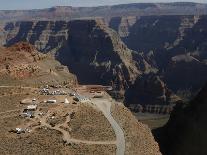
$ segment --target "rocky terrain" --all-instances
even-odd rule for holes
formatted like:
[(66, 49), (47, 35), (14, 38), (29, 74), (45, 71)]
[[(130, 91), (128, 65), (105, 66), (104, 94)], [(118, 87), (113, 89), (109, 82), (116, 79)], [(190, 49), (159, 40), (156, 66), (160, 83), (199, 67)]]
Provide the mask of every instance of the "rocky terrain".
[(145, 60), (154, 68), (158, 71), (157, 74), (166, 84), (172, 91), (178, 95), (180, 95), (183, 99), (188, 98), (197, 92), (204, 84), (207, 78), (206, 71), (206, 59), (205, 44), (206, 40), (204, 36), (206, 32), (206, 28), (204, 28), (206, 24), (206, 16), (190, 16), (182, 15), (180, 16), (161, 16), (125, 17), (119, 17), (113, 18), (110, 22), (109, 26), (117, 31), (128, 48), (134, 50), (139, 52), (137, 53), (143, 53)]
[(163, 153), (163, 154), (170, 155), (176, 154), (177, 155), (190, 155), (199, 154), (203, 155), (207, 153), (206, 146), (206, 141), (207, 137), (206, 132), (207, 127), (205, 121), (206, 123), (206, 114), (207, 102), (206, 98), (207, 92), (207, 85), (204, 86), (204, 87), (198, 94), (190, 103), (182, 104), (178, 104), (175, 109), (171, 115), (170, 119), (166, 126), (162, 128), (157, 130), (156, 133), (158, 132), (157, 137), (158, 141), (160, 142)]
[(205, 4), (182, 2), (178, 2), (174, 3), (144, 3), (124, 4), (112, 6), (87, 7), (80, 7), (62, 6), (58, 6), (47, 9), (25, 10), (4, 10), (0, 11), (0, 20), (3, 21), (12, 21), (16, 20), (20, 21), (25, 20), (68, 20), (80, 18), (90, 18), (103, 17), (106, 21), (111, 20), (109, 19), (113, 17), (130, 16), (140, 16), (163, 15), (200, 15), (207, 14), (207, 5)]
[[(38, 21), (10, 22), (1, 24), (1, 44), (9, 46), (20, 41), (27, 41), (32, 44), (43, 53), (50, 53), (55, 56), (58, 60), (69, 68), (69, 70), (77, 76), (79, 82), (85, 84), (97, 84), (112, 85), (115, 91), (111, 94), (118, 99), (125, 100), (127, 105), (132, 104), (168, 105), (176, 103), (179, 99), (188, 100), (194, 96), (203, 85), (207, 78), (206, 53), (205, 55), (206, 43), (205, 35), (206, 33), (206, 15), (189, 15), (186, 13), (183, 15), (174, 15), (165, 13), (165, 15), (136, 16), (134, 15), (118, 16), (112, 17), (107, 20), (99, 19), (93, 20), (86, 19), (69, 21)], [(119, 8), (131, 10), (139, 6), (142, 9), (147, 9), (149, 5), (140, 6), (136, 4), (132, 5), (120, 5)], [(191, 8), (202, 4), (187, 3), (183, 3), (178, 5), (187, 8), (186, 5)], [(71, 10), (65, 6), (62, 11)], [(177, 7), (177, 3), (174, 3), (174, 7)], [(142, 95), (137, 94), (137, 90)], [(150, 86), (146, 87), (147, 82)], [(164, 7), (168, 4), (162, 4)]]
[(129, 50), (119, 37), (116, 32), (111, 29), (107, 27), (101, 22), (93, 20), (77, 20), (69, 23), (69, 36), (66, 43), (66, 46), (64, 46), (58, 51), (57, 55), (57, 59), (61, 62), (66, 65), (76, 74), (78, 78), (81, 83), (98, 83), (106, 85), (111, 85), (117, 90), (125, 90), (129, 84), (133, 82), (136, 78), (143, 71), (136, 67), (140, 64), (133, 60), (133, 51)]
[(11, 22), (5, 25), (6, 37), (6, 46), (11, 45), (20, 41), (27, 41), (34, 45), (38, 50), (44, 53), (51, 53), (62, 63), (68, 66), (69, 70), (77, 76), (80, 83), (89, 84), (97, 84), (112, 85), (115, 90), (123, 97), (125, 91), (136, 79), (136, 77), (144, 72), (150, 72), (151, 67), (144, 59), (141, 55), (127, 48), (115, 31), (107, 27), (105, 23), (101, 20), (77, 20), (73, 21), (67, 22), (62, 21), (56, 22), (49, 21), (31, 22)]
[(130, 110), (134, 111), (135, 112), (142, 112), (146, 113), (147, 112), (157, 114), (170, 114), (173, 109), (174, 105), (182, 101), (182, 99), (170, 90), (166, 84), (160, 77), (160, 76), (151, 72), (152, 73), (147, 73), (143, 74), (138, 78), (136, 80), (134, 84), (130, 85), (130, 86), (127, 90), (126, 89), (124, 102), (126, 106), (130, 108)]
[[(155, 141), (149, 128), (136, 120), (136, 119), (128, 109), (121, 104), (107, 97), (96, 99), (91, 99), (90, 102), (83, 103), (74, 101), (74, 97), (67, 94), (65, 95), (43, 95), (39, 94), (38, 88), (32, 87), (33, 86), (27, 87), (12, 86), (6, 88), (0, 87), (0, 132), (0, 154), (15, 154), (19, 155), (34, 154), (39, 154), (43, 155), (48, 154), (66, 154), (75, 155), (79, 154), (90, 155), (92, 154), (97, 155), (129, 155), (133, 154), (144, 155), (161, 155), (158, 144)], [(28, 104), (28, 100), (36, 104), (37, 105), (37, 109), (33, 111), (34, 115), (33, 117), (25, 117), (21, 114)], [(124, 143), (120, 142), (119, 132), (117, 133), (115, 129), (119, 128), (124, 133), (123, 137)], [(57, 102), (53, 104), (45, 103), (44, 101), (52, 98), (56, 98)], [(16, 128), (27, 129), (23, 132), (16, 133)], [(70, 102), (66, 104), (62, 102), (67, 97)], [(65, 88), (65, 92), (70, 89)], [(113, 126), (114, 122), (118, 125)], [(32, 101), (35, 97), (36, 101)], [(120, 148), (120, 143), (122, 147)]]
[(62, 65), (51, 57), (41, 53), (36, 50), (33, 46), (29, 44), (24, 42), (20, 42), (10, 47), (1, 47), (0, 50), (0, 78), (1, 84), (19, 84), (19, 83), (38, 86), (42, 83), (46, 83), (51, 84), (52, 82), (56, 84), (66, 83), (69, 85), (74, 85), (78, 82), (77, 81), (76, 77), (68, 71), (67, 67), (62, 66)]

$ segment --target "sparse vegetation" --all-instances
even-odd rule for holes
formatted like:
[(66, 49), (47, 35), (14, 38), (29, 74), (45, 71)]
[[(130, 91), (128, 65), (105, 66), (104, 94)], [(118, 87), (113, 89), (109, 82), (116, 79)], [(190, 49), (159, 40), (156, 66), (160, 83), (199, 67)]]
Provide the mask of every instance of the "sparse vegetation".
[(115, 140), (115, 134), (110, 124), (107, 119), (106, 119), (102, 113), (91, 107), (90, 106), (81, 104), (81, 105), (78, 106), (78, 110), (75, 112), (74, 117), (69, 123), (72, 130), (70, 134), (74, 138), (87, 140), (106, 141)]
[(139, 155), (160, 155), (160, 152), (154, 152), (155, 150), (159, 151), (158, 145), (156, 146), (154, 142), (154, 139), (151, 133), (149, 128), (145, 125), (141, 123), (138, 123), (136, 119), (128, 109), (121, 105), (113, 104), (112, 107), (111, 111), (114, 118), (120, 125), (123, 129), (125, 135), (126, 145), (126, 150), (125, 155), (130, 155), (134, 154)]

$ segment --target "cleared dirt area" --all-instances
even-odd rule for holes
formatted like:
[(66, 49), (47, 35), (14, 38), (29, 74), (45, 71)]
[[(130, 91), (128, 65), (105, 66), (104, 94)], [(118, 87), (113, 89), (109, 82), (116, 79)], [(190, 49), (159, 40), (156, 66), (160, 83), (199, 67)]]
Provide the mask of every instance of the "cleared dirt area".
[[(27, 105), (20, 104), (20, 100), (27, 98), (36, 98), (40, 102), (51, 98), (51, 96), (43, 96), (36, 93), (32, 90), (27, 89), (27, 91), (14, 88), (0, 88), (2, 95), (0, 98), (0, 147), (0, 154), (13, 154), (17, 155), (36, 154), (44, 154), (42, 155), (51, 154), (88, 155), (112, 155), (116, 153), (115, 137), (112, 128), (103, 114), (87, 104), (72, 104), (70, 97), (67, 97), (71, 104), (66, 105), (61, 102), (64, 101), (65, 96), (57, 96), (58, 104), (46, 104), (42, 102), (38, 104), (37, 114), (42, 113), (47, 115), (42, 116), (36, 115), (36, 118), (25, 118), (18, 116)], [(25, 128), (29, 127), (31, 129), (31, 133), (18, 134), (9, 132), (18, 127), (21, 128)], [(65, 143), (64, 139), (68, 140), (69, 143)]]

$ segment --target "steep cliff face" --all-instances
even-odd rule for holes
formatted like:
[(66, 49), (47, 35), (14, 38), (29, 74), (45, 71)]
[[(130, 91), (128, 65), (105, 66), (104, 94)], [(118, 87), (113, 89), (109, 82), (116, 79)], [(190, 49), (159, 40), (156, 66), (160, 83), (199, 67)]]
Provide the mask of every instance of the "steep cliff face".
[(139, 17), (133, 16), (124, 16), (122, 17), (112, 17), (109, 22), (109, 27), (115, 30), (119, 33), (120, 37), (123, 38), (128, 37), (130, 32), (131, 27), (137, 22), (138, 18)]
[[(197, 16), (144, 16), (140, 17), (120, 17), (120, 21), (115, 20), (119, 17), (115, 18), (112, 18), (110, 22), (110, 27), (115, 28), (115, 30), (119, 32), (127, 46), (131, 49), (142, 52), (147, 52), (151, 50), (154, 50), (162, 48), (169, 48), (178, 44), (179, 44), (179, 41), (183, 38), (185, 30), (188, 29), (192, 28), (197, 22), (199, 17)], [(123, 35), (123, 34), (126, 29), (127, 31), (127, 35)]]
[(207, 16), (203, 16), (199, 17), (194, 17), (193, 24), (194, 22), (193, 27), (191, 24), (190, 27), (192, 28), (187, 28), (186, 30), (181, 33), (181, 38), (177, 43), (177, 38), (173, 46), (166, 51), (170, 53), (169, 56), (169, 60), (165, 68), (165, 73), (163, 74), (165, 78), (165, 80), (169, 85), (170, 88), (175, 91), (175, 92), (179, 90), (179, 88), (182, 90), (188, 90), (191, 92), (196, 93), (205, 83), (207, 79), (207, 68), (206, 57), (207, 59), (206, 50), (207, 49), (206, 42), (206, 38), (207, 30), (205, 24), (206, 26), (207, 20)]
[(5, 24), (0, 22), (0, 46), (4, 45), (6, 42), (6, 34), (5, 36), (6, 33), (4, 29)]
[(103, 20), (77, 20), (69, 22), (60, 21), (56, 22), (49, 21), (29, 22), (19, 22), (9, 23), (5, 26), (7, 45), (11, 45), (19, 41), (27, 41), (35, 46), (39, 50), (44, 53), (50, 52), (54, 54), (58, 60), (68, 66), (71, 71), (76, 74), (80, 83), (90, 84), (93, 83), (109, 85), (113, 86), (115, 90), (124, 90), (137, 79), (136, 77), (146, 71), (151, 69), (151, 66), (145, 61), (143, 56), (127, 48), (115, 31), (107, 27), (103, 22)]
[(207, 120), (207, 116), (206, 112), (207, 108), (207, 102), (206, 98), (207, 94), (207, 85), (205, 85), (205, 86), (198, 94), (189, 104), (185, 105), (181, 104), (182, 105), (177, 105), (171, 116), (171, 117), (167, 125), (162, 129), (161, 128), (162, 134), (162, 136), (159, 135), (158, 140), (159, 140), (162, 147), (163, 154), (170, 155), (176, 154), (177, 155), (191, 155), (198, 154), (203, 155), (207, 153), (206, 146), (207, 136), (206, 132), (207, 128), (206, 122)]
[[(164, 82), (168, 85), (169, 88), (183, 97), (187, 97), (191, 96), (198, 91), (207, 79), (206, 68), (207, 70), (206, 59), (206, 32), (207, 30), (205, 26), (207, 21), (207, 16), (186, 16), (146, 16), (133, 18), (129, 17), (112, 18), (110, 22), (109, 26), (115, 29), (120, 35), (125, 44), (131, 49), (143, 54), (146, 61), (158, 71), (158, 75), (163, 77)], [(129, 22), (131, 20), (134, 22)]]
[(116, 32), (111, 29), (107, 27), (101, 22), (93, 20), (77, 20), (69, 22), (69, 35), (67, 41), (60, 51), (59, 50), (57, 54), (57, 58), (71, 69), (71, 71), (75, 73), (81, 83), (96, 83), (108, 85), (112, 84), (113, 87), (117, 90), (123, 90), (127, 88), (129, 84), (133, 82), (139, 74), (141, 74), (142, 70), (138, 70), (137, 67), (139, 64), (133, 60), (133, 51), (129, 50), (119, 37)]
[[(145, 80), (149, 79), (143, 74), (153, 73), (161, 79), (169, 89), (183, 98), (189, 98), (198, 91), (207, 79), (206, 46), (206, 22), (207, 16), (188, 16), (147, 16), (137, 17), (133, 16), (119, 17), (115, 17), (110, 20), (108, 25), (117, 31), (117, 32), (107, 27), (104, 20), (76, 20), (68, 22), (64, 21), (55, 22), (51, 21), (27, 22), (18, 22), (8, 23), (3, 30), (6, 37), (5, 41), (7, 45), (13, 44), (19, 41), (27, 41), (34, 45), (38, 50), (44, 53), (50, 52), (54, 54), (58, 60), (67, 65), (72, 72), (77, 74), (78, 78), (81, 83), (93, 83), (111, 85), (117, 90), (122, 90), (122, 97), (126, 88), (133, 87), (134, 81)], [(159, 95), (155, 97), (159, 98)]]
[(57, 51), (62, 45), (67, 38), (68, 36), (68, 23), (64, 21), (55, 21), (57, 22), (49, 21), (45, 21), (31, 22), (27, 21), (25, 22), (11, 22), (6, 24), (5, 28), (7, 41), (6, 43), (7, 45), (11, 45), (20, 41), (26, 41), (32, 44), (40, 51), (44, 53), (50, 52), (54, 50), (55, 51)]
[(137, 79), (133, 85), (126, 91), (125, 97), (125, 101), (126, 103), (135, 104), (139, 104), (143, 106), (148, 104), (153, 105), (167, 105), (171, 103), (173, 104), (180, 100), (179, 99), (179, 98), (174, 95), (172, 91), (168, 89), (165, 83), (161, 80), (159, 76), (152, 73), (148, 73), (150, 74), (144, 74), (139, 78), (137, 78)]

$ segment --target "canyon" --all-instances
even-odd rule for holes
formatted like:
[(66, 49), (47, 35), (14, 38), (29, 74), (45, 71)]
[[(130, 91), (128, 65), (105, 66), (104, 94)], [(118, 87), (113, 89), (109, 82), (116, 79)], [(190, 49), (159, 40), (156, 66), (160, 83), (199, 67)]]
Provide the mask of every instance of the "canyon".
[[(91, 155), (91, 153), (97, 155), (104, 154), (129, 155), (133, 154), (148, 155), (161, 155), (158, 145), (148, 127), (137, 120), (133, 114), (122, 104), (111, 98), (111, 96), (103, 90), (101, 90), (102, 94), (101, 98), (91, 97), (92, 93), (81, 88), (88, 87), (78, 84), (76, 76), (69, 71), (67, 67), (62, 65), (49, 54), (45, 54), (41, 53), (32, 45), (27, 42), (19, 42), (7, 47), (0, 47), (0, 119), (1, 125), (0, 129), (2, 134), (0, 136), (0, 154), (37, 154), (52, 154), (56, 153), (76, 155), (78, 154)], [(84, 97), (88, 99), (86, 101), (78, 100), (78, 97)], [(28, 110), (29, 107), (37, 107), (32, 110)], [(130, 124), (128, 119), (130, 117)], [(29, 113), (32, 115), (27, 115)], [(135, 145), (137, 143), (140, 145)]]
[[(67, 66), (71, 72), (77, 76), (79, 83), (86, 84), (95, 84), (112, 85), (114, 89), (113, 96), (118, 99), (125, 101), (125, 105), (136, 104), (142, 104), (140, 105), (153, 104), (165, 105), (174, 104), (182, 100), (188, 100), (194, 96), (205, 83), (207, 78), (206, 54), (205, 39), (207, 16), (189, 15), (167, 15), (163, 16), (119, 17), (111, 18), (109, 22), (99, 19), (94, 20), (90, 19), (66, 21), (36, 21), (14, 22), (9, 22), (3, 25), (1, 36), (1, 45), (9, 46), (20, 41), (26, 41), (34, 45), (37, 49), (43, 53), (48, 53), (52, 55), (63, 64)], [(136, 95), (137, 92), (143, 95)], [(143, 99), (144, 95), (148, 100)], [(194, 40), (190, 40), (194, 36)], [(156, 84), (159, 80), (160, 84)]]
[(181, 2), (180, 2), (176, 2), (172, 3), (140, 3), (124, 4), (109, 6), (87, 7), (83, 7), (61, 6), (57, 6), (50, 8), (43, 9), (23, 10), (0, 10), (0, 20), (3, 21), (30, 21), (39, 20), (43, 21), (45, 20), (49, 21), (58, 20), (62, 20), (66, 21), (73, 20), (79, 18), (79, 19), (92, 18), (103, 18), (107, 21), (113, 17), (132, 16), (140, 16), (163, 15), (202, 15), (207, 14), (207, 5), (204, 3)]
[(177, 104), (171, 116), (169, 121), (164, 127), (157, 129), (154, 131), (158, 142), (159, 142), (161, 149), (163, 154), (172, 155), (174, 154), (179, 155), (184, 154), (188, 155), (201, 154), (206, 154), (207, 152), (205, 144), (206, 144), (206, 137), (207, 139), (206, 131), (207, 127), (205, 123), (206, 121), (206, 108), (207, 99), (206, 101), (207, 89), (207, 85), (205, 85), (196, 96), (196, 97), (191, 100), (190, 102), (183, 104)]
[[(39, 87), (44, 84), (63, 84), (70, 88), (79, 85), (99, 85), (112, 86), (113, 90), (108, 92), (114, 99), (110, 98), (110, 103), (116, 99), (116, 103), (111, 103), (111, 114), (117, 122), (124, 130), (126, 153), (135, 154), (139, 153), (146, 154), (160, 154), (158, 146), (154, 140), (149, 128), (141, 123), (138, 114), (153, 113), (150, 117), (157, 115), (171, 117), (164, 127), (154, 129), (153, 133), (160, 146), (161, 152), (165, 155), (183, 155), (206, 154), (206, 124), (206, 109), (207, 53), (207, 4), (177, 2), (179, 3), (159, 3), (127, 4), (111, 6), (89, 7), (77, 7), (59, 6), (51, 8), (38, 10), (0, 10), (0, 80), (2, 85), (22, 85), (26, 87)], [(74, 101), (72, 106), (77, 107), (77, 122), (82, 121), (87, 117), (86, 122), (101, 120), (106, 125), (99, 113), (91, 107), (82, 107)], [(52, 146), (56, 148), (64, 148), (63, 152), (71, 151), (82, 151), (93, 149), (101, 151), (105, 147), (111, 154), (115, 152), (114, 146), (102, 146), (99, 150), (95, 147), (89, 149), (85, 146), (78, 145), (79, 149), (72, 145), (68, 151), (63, 144), (52, 139), (60, 147)], [(91, 134), (88, 124), (84, 124), (83, 128)], [(125, 106), (135, 113), (136, 119)], [(90, 119), (95, 113), (98, 119)], [(83, 111), (91, 113), (82, 116)], [(123, 132), (122, 134), (122, 147), (123, 145)], [(146, 143), (151, 146), (146, 148)], [(104, 129), (99, 125), (101, 131)], [(61, 136), (56, 133), (57, 138)], [(98, 102), (97, 107), (101, 107)]]

